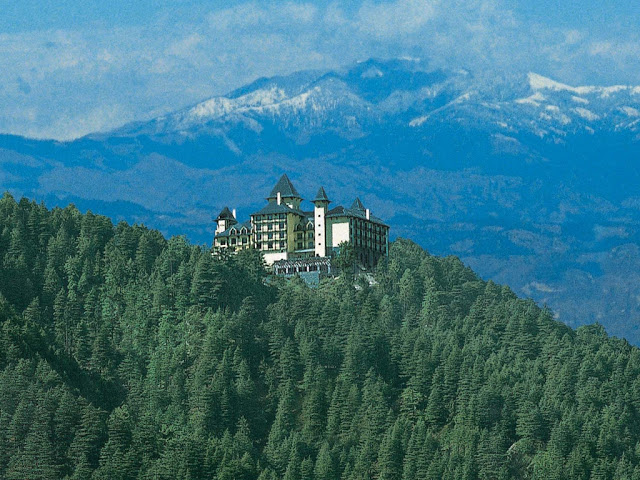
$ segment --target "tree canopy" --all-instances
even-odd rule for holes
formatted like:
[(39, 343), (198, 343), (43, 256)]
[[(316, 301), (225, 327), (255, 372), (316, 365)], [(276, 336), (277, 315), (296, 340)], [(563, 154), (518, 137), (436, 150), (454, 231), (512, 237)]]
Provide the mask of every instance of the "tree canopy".
[(640, 350), (619, 339), (609, 338), (599, 324), (574, 330), (553, 320), (552, 313), (494, 283), (482, 281), (455, 257), (437, 258), (404, 239), (395, 241), (369, 283), (347, 275), (310, 288), (300, 280), (268, 282), (260, 253), (249, 251), (221, 259), (177, 236), (169, 240), (141, 225), (113, 224), (107, 218), (71, 208), (47, 210), (44, 206), (4, 194), (0, 208), (0, 478), (15, 479), (365, 479), (640, 479)]

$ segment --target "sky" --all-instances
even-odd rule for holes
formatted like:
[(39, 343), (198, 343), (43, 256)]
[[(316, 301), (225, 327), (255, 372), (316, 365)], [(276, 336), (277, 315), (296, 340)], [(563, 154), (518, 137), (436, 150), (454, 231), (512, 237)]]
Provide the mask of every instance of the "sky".
[(39, 138), (72, 139), (96, 131), (109, 130), (131, 121), (148, 119), (230, 91), (260, 77), (284, 74), (303, 69), (330, 69), (369, 58), (419, 57), (435, 67), (463, 68), (484, 76), (533, 71), (569, 84), (640, 84), (640, 9), (628, 0), (583, 0), (572, 2), (556, 0), (422, 0), (281, 2), (166, 0), (23, 0), (0, 0), (0, 132)]

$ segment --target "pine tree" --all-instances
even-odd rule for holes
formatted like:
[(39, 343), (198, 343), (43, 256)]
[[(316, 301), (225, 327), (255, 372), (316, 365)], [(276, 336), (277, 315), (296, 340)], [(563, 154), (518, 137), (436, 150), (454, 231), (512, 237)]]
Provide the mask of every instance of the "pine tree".
[(10, 459), (6, 474), (7, 480), (22, 480), (26, 479), (43, 480), (53, 480), (59, 478), (59, 466), (55, 455), (50, 415), (46, 409), (44, 401), (39, 401), (36, 407), (29, 432), (26, 436), (23, 449), (18, 452)]
[(380, 480), (398, 480), (402, 479), (404, 454), (403, 438), (403, 434), (406, 427), (406, 424), (400, 420), (396, 420), (395, 424), (389, 428), (383, 442), (381, 443), (380, 450), (378, 457), (378, 462), (380, 470)]
[(316, 480), (335, 480), (340, 477), (337, 474), (334, 460), (332, 456), (329, 444), (325, 441), (322, 445), (319, 451), (314, 468), (314, 476)]

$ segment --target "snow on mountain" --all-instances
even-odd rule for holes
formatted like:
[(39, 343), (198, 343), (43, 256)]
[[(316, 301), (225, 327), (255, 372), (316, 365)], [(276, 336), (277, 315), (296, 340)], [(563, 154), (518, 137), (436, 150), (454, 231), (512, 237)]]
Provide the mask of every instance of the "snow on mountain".
[(572, 109), (581, 117), (589, 121), (595, 121), (600, 119), (600, 116), (596, 114), (585, 108), (580, 107)]
[(194, 121), (205, 121), (220, 117), (233, 111), (240, 111), (255, 108), (261, 108), (274, 105), (286, 99), (285, 91), (273, 85), (270, 89), (264, 89), (258, 90), (234, 99), (230, 99), (223, 97), (217, 97), (201, 103), (192, 108), (186, 112), (185, 118)]
[(389, 61), (367, 60), (343, 69), (327, 72), (300, 72), (289, 76), (261, 79), (228, 95), (211, 98), (191, 107), (124, 131), (130, 134), (144, 132), (154, 135), (181, 135), (191, 137), (211, 133), (212, 129), (228, 128), (232, 125), (243, 124), (255, 132), (274, 127), (299, 139), (307, 137), (312, 131), (334, 133), (345, 138), (353, 138), (376, 130), (376, 125), (396, 124), (411, 128), (428, 128), (455, 118), (463, 124), (492, 127), (508, 124), (510, 130), (529, 132), (541, 137), (560, 139), (569, 134), (593, 130), (640, 131), (640, 87), (622, 85), (606, 86), (572, 86), (532, 72), (524, 76), (516, 75), (501, 79), (475, 76), (466, 71), (431, 70), (425, 62), (414, 59), (400, 59)]
[(530, 88), (536, 91), (541, 90), (565, 91), (574, 93), (578, 95), (599, 94), (605, 98), (613, 94), (624, 91), (633, 91), (634, 87), (622, 85), (617, 85), (605, 87), (593, 86), (583, 86), (573, 87), (553, 80), (538, 74), (532, 72), (528, 74)]
[(528, 97), (516, 99), (515, 102), (519, 104), (529, 104), (538, 107), (540, 106), (541, 102), (545, 102), (547, 99), (542, 93), (537, 92), (532, 95)]
[[(428, 62), (415, 59), (368, 60), (331, 71), (306, 71), (284, 76), (259, 79), (228, 94), (211, 98), (173, 113), (67, 143), (41, 142), (0, 136), (0, 163), (6, 163), (5, 187), (57, 205), (75, 201), (80, 208), (98, 210), (127, 221), (148, 223), (168, 233), (187, 234), (198, 241), (211, 243), (211, 218), (227, 203), (236, 207), (244, 218), (255, 206), (256, 192), (270, 191), (272, 179), (286, 170), (309, 195), (320, 181), (343, 203), (362, 193), (364, 201), (392, 223), (394, 235), (416, 239), (436, 254), (460, 253), (486, 277), (504, 281), (520, 292), (527, 293), (524, 277), (530, 285), (550, 285), (555, 292), (532, 288), (567, 321), (576, 323), (614, 316), (621, 324), (629, 319), (629, 298), (640, 298), (637, 276), (640, 263), (640, 198), (636, 193), (640, 177), (637, 161), (640, 148), (640, 86), (571, 86), (534, 73), (497, 75), (431, 68)], [(610, 253), (631, 243), (631, 261)], [(636, 317), (640, 320), (640, 304), (632, 304)], [(628, 231), (628, 238), (613, 236), (613, 232)], [(562, 284), (580, 285), (574, 289), (558, 288)]]
[(459, 96), (452, 101), (441, 107), (433, 111), (426, 115), (421, 116), (413, 119), (409, 122), (409, 127), (418, 127), (422, 125), (434, 114), (444, 111), (450, 107), (461, 104), (471, 99), (472, 95), (472, 92), (468, 92)]
[(637, 109), (632, 107), (626, 106), (624, 106), (619, 108), (623, 111), (627, 116), (634, 118), (640, 116), (640, 111)]

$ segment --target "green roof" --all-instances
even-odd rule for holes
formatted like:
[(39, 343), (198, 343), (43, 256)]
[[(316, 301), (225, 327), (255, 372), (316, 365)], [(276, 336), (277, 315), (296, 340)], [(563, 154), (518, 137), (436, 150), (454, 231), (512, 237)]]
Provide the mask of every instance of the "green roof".
[(235, 220), (235, 218), (232, 213), (227, 206), (225, 206), (216, 219), (216, 221), (223, 220), (227, 220), (231, 219)]
[(317, 193), (316, 196), (312, 202), (316, 202), (323, 201), (330, 203), (330, 201), (323, 187), (320, 187), (320, 188)]
[(356, 198), (350, 208), (353, 210), (359, 210), (364, 211), (365, 209), (364, 205), (362, 203), (359, 198)]
[(286, 198), (301, 198), (301, 197), (295, 188), (286, 174), (283, 174), (279, 181), (277, 183), (272, 190), (269, 196), (267, 199), (277, 198), (277, 193), (280, 192), (281, 197)]
[(250, 221), (246, 221), (242, 223), (234, 225), (214, 236), (217, 238), (226, 237), (233, 235), (239, 235), (242, 228), (246, 228), (249, 235), (252, 231), (252, 226)]
[(346, 208), (342, 206), (338, 206), (327, 212), (327, 218), (336, 218), (340, 217), (349, 218), (357, 218), (369, 221), (386, 227), (388, 228), (388, 225), (380, 218), (370, 214), (369, 220), (366, 219), (366, 209)]
[(269, 203), (259, 211), (252, 214), (253, 215), (277, 214), (282, 213), (295, 213), (301, 216), (306, 216), (303, 212), (299, 210), (291, 208), (285, 204)]

